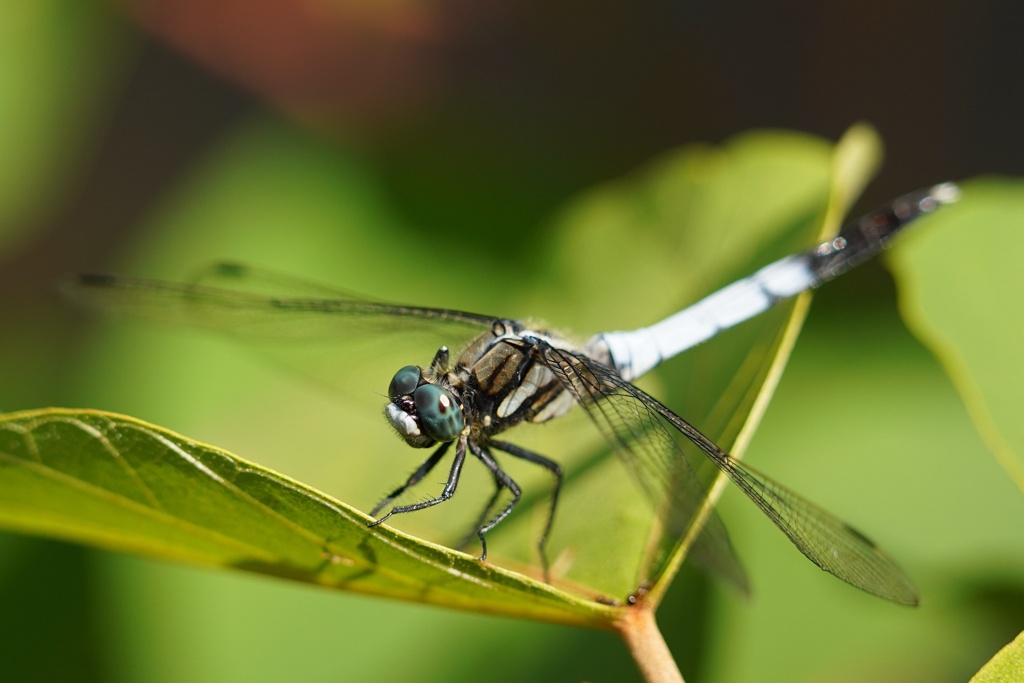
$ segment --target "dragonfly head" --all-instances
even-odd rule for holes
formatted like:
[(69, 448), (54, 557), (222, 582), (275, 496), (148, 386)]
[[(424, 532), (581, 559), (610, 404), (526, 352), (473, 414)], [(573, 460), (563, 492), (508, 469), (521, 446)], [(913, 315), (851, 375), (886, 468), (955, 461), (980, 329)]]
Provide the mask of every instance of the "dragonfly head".
[(393, 427), (409, 445), (419, 448), (429, 447), (438, 442), (447, 442), (455, 440), (464, 429), (465, 417), (461, 406), (450, 391), (427, 380), (419, 366), (406, 366), (399, 370), (390, 383), (388, 394), (390, 401), (385, 410), (386, 416)]

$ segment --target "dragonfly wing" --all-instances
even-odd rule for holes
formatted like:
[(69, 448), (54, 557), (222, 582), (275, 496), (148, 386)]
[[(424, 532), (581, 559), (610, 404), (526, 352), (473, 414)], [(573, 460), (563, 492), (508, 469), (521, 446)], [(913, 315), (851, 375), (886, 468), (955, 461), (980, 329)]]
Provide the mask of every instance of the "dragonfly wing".
[[(63, 290), (74, 300), (100, 310), (173, 324), (210, 330), (238, 339), (320, 382), (348, 391), (352, 389), (350, 375), (371, 368), (380, 375), (364, 372), (378, 394), (385, 389), (392, 373), (402, 365), (412, 363), (426, 365), (441, 345), (459, 346), (492, 324), (494, 317), (452, 310), (397, 305), (371, 300), (277, 273), (234, 264), (218, 264), (201, 272), (192, 282), (183, 283), (110, 275), (80, 275), (63, 283)], [(377, 370), (374, 361), (385, 356), (390, 365)], [(404, 351), (408, 353), (396, 366), (390, 356)]]
[(720, 451), (714, 459), (730, 478), (787, 536), (805, 556), (822, 569), (867, 592), (900, 604), (917, 606), (919, 598), (913, 583), (888, 555), (869, 538), (837, 517), (810, 502), (761, 473), (726, 455), (722, 461), (718, 461), (723, 455)]
[(274, 338), (345, 337), (364, 329), (375, 330), (410, 324), (462, 326), (472, 332), (490, 325), (496, 317), (445, 309), (389, 304), (271, 271), (230, 263), (218, 263), (199, 272), (194, 281), (182, 283), (104, 274), (82, 274), (64, 283), (63, 290), (73, 298), (104, 310), (231, 333), (255, 334)]
[[(689, 557), (700, 567), (729, 582), (744, 594), (750, 593), (747, 577), (730, 541), (724, 524), (715, 509), (705, 510), (711, 480), (701, 480), (666, 421), (634, 391), (634, 387), (620, 378), (605, 366), (584, 355), (557, 348), (542, 342), (540, 347), (543, 360), (580, 404), (612, 447), (635, 476), (647, 496), (654, 504), (661, 526), (660, 538), (652, 545), (643, 582), (650, 582), (662, 574), (680, 542), (695, 530), (699, 533), (692, 541)], [(702, 519), (704, 524), (698, 531), (692, 527)]]
[[(706, 495), (706, 486), (697, 481), (692, 463), (683, 468), (676, 462), (688, 462), (685, 455), (695, 449), (708, 458), (722, 471), (777, 525), (805, 556), (822, 569), (865, 591), (900, 604), (915, 605), (919, 599), (912, 583), (892, 559), (868, 538), (838, 518), (728, 455), (695, 428), (658, 401), (624, 380), (607, 367), (583, 355), (547, 346), (543, 351), (549, 366), (575, 395), (615, 449), (639, 476), (645, 488), (658, 492), (658, 486), (677, 505), (675, 514), (691, 518), (700, 510)], [(705, 526), (704, 532), (717, 541), (711, 546), (720, 548), (721, 541), (714, 527)], [(696, 502), (678, 504), (677, 499), (696, 495)]]

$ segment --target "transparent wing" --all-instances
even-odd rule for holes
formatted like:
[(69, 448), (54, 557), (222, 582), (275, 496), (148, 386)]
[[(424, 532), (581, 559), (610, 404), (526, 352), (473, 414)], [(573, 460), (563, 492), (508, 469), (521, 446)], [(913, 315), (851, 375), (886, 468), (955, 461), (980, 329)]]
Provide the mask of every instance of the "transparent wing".
[(182, 283), (109, 275), (80, 275), (63, 283), (63, 289), (73, 300), (109, 312), (174, 324), (206, 329), (237, 338), (317, 381), (351, 392), (354, 377), (359, 376), (382, 393), (395, 370), (405, 364), (427, 365), (440, 345), (454, 345), (453, 350), (492, 324), (494, 317), (452, 310), (397, 305), (379, 302), (275, 272), (221, 262), (201, 271), (191, 282)]
[(230, 263), (218, 263), (200, 272), (192, 282), (180, 283), (112, 275), (80, 274), (64, 284), (64, 290), (77, 300), (108, 310), (229, 333), (281, 339), (300, 339), (318, 336), (345, 337), (355, 332), (385, 331), (399, 325), (408, 325), (408, 320), (398, 323), (397, 318), (411, 319), (425, 325), (452, 324), (475, 331), (492, 323), (496, 317), (445, 309), (395, 305), (381, 302), (274, 272)]
[[(645, 562), (645, 576), (641, 577), (641, 584), (653, 584), (661, 576), (680, 544), (689, 538), (689, 557), (696, 565), (731, 584), (745, 595), (749, 594), (749, 581), (729, 539), (724, 523), (714, 509), (705, 510), (707, 497), (713, 478), (702, 479), (682, 448), (677, 444), (667, 423), (635, 393), (636, 389), (605, 366), (585, 356), (541, 344), (544, 361), (574, 396), (605, 438), (636, 477), (646, 495), (654, 503), (661, 525), (660, 533), (653, 538)], [(693, 529), (702, 516), (704, 525), (699, 529)]]
[[(561, 350), (541, 343), (541, 352), (548, 365), (578, 399), (610, 443), (639, 478), (644, 488), (667, 502), (673, 516), (668, 526), (673, 533), (689, 531), (707, 496), (707, 483), (698, 480), (686, 456), (695, 447), (725, 473), (786, 535), (803, 554), (817, 566), (860, 589), (896, 603), (914, 605), (918, 602), (917, 592), (903, 571), (872, 541), (836, 517), (723, 452), (703, 434), (672, 411), (601, 364), (581, 354)], [(719, 537), (721, 522), (713, 517), (701, 534), (710, 537), (703, 547), (722, 552), (723, 538)], [(678, 543), (682, 536), (671, 539)]]

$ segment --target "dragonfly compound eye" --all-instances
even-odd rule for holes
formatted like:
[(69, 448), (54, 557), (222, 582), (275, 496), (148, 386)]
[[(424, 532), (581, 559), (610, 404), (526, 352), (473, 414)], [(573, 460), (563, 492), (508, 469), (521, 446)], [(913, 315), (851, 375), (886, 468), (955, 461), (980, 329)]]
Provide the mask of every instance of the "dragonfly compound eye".
[(451, 393), (443, 388), (433, 384), (423, 384), (416, 389), (413, 396), (421, 427), (426, 434), (438, 442), (446, 442), (454, 440), (462, 432), (465, 423), (462, 409), (457, 403)]
[(421, 379), (421, 370), (418, 366), (406, 366), (399, 370), (391, 381), (388, 392), (389, 398), (393, 398), (413, 394)]

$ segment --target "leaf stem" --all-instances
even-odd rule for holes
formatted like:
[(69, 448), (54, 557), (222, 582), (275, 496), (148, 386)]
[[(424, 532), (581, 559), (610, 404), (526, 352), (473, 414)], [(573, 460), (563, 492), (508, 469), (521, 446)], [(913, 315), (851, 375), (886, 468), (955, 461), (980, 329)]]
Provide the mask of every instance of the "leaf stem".
[(624, 616), (615, 623), (616, 629), (625, 642), (646, 683), (684, 683), (682, 675), (657, 626), (654, 614), (653, 604), (642, 602), (624, 611)]

